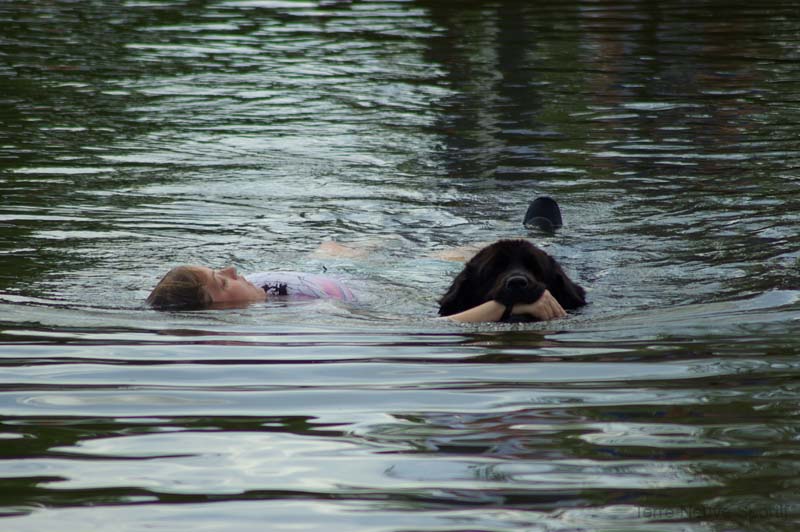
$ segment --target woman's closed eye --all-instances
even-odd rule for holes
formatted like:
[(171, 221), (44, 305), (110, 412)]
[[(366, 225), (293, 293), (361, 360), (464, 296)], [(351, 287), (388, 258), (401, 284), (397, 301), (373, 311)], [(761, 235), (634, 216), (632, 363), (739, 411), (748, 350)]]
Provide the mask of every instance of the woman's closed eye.
[(215, 271), (213, 274), (214, 279), (218, 282), (220, 287), (224, 290), (227, 286), (228, 285), (228, 281), (224, 276), (218, 275)]

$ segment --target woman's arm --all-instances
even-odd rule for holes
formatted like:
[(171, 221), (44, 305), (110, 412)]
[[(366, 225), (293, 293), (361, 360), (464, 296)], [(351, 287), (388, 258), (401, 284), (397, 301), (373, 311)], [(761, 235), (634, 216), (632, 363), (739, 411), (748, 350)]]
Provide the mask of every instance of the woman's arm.
[[(515, 304), (512, 310), (512, 314), (528, 314), (540, 320), (545, 321), (566, 316), (566, 312), (552, 295), (546, 289), (541, 297), (533, 303), (523, 304)], [(505, 306), (497, 301), (492, 300), (459, 313), (444, 317), (444, 319), (448, 319), (460, 322), (490, 322), (499, 321), (502, 317), (505, 310)]]
[(358, 259), (364, 258), (369, 255), (370, 250), (365, 248), (357, 248), (350, 245), (346, 245), (333, 241), (323, 241), (314, 252), (315, 255), (324, 257)]

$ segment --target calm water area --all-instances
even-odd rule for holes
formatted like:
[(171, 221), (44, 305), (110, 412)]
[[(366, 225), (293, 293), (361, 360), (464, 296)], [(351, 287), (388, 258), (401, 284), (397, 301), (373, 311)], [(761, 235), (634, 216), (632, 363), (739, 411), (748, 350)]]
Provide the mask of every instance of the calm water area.
[[(266, 530), (353, 531), (795, 531), (800, 521), (800, 80), (800, 4), (794, 1), (581, 1), (3, 0), (0, 4), (0, 531)], [(437, 302), (462, 264), (439, 258), (443, 250), (505, 237), (527, 237), (558, 258), (572, 278), (588, 289), (589, 306), (563, 320), (532, 324), (458, 324), (434, 320)], [(360, 303), (272, 302), (225, 310), (156, 313), (143, 299), (169, 267), (185, 263), (237, 267), (240, 271), (295, 270), (340, 275), (359, 293)], [(522, 226), (527, 203), (540, 194), (560, 201), (566, 225), (553, 235)], [(314, 252), (327, 239), (364, 249), (367, 256), (331, 258)]]

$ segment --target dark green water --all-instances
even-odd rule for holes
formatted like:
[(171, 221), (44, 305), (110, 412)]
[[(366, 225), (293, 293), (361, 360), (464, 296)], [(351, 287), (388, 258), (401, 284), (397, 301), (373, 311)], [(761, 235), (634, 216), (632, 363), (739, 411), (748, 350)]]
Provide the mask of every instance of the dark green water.
[[(796, 334), (800, 311), (800, 7), (794, 2), (508, 2), (168, 1), (5, 1), (0, 4), (0, 517), (2, 531), (89, 530), (621, 531), (796, 530), (800, 511), (800, 343)], [(526, 235), (555, 255), (589, 292), (590, 306), (568, 319), (546, 324), (462, 326), (434, 321), (436, 301), (460, 266), (434, 257), (442, 248)], [(163, 314), (146, 309), (141, 302), (166, 269), (180, 263), (233, 264), (245, 272), (280, 268), (339, 273), (358, 286), (363, 303), (355, 308), (328, 303), (259, 305), (237, 310)], [(561, 202), (567, 225), (554, 236), (527, 232), (519, 223), (529, 201), (542, 193)], [(330, 259), (312, 253), (327, 238), (372, 250), (364, 260)]]

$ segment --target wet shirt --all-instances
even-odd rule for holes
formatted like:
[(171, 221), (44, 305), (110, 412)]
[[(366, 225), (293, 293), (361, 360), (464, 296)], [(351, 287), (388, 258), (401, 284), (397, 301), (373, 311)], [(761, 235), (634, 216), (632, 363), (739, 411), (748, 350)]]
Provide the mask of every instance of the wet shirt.
[(244, 276), (248, 281), (261, 288), (266, 292), (269, 298), (281, 296), (296, 299), (335, 299), (346, 302), (354, 302), (358, 300), (350, 289), (337, 279), (321, 275), (296, 272), (261, 272)]

